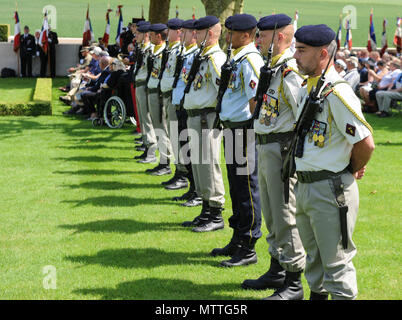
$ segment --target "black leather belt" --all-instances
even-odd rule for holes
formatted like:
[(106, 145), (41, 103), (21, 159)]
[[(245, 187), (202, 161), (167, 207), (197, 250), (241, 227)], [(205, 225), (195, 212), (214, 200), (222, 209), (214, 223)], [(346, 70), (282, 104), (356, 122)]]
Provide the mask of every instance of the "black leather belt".
[(253, 121), (253, 119), (249, 119), (249, 120), (238, 122), (225, 121), (221, 121), (222, 124), (224, 128), (231, 129), (239, 128), (243, 128), (249, 126)]
[(197, 109), (186, 109), (186, 111), (189, 117), (194, 117), (199, 116), (203, 114), (215, 112), (215, 108), (213, 107), (209, 108)]
[(266, 144), (280, 142), (287, 141), (291, 139), (293, 135), (293, 131), (289, 131), (291, 132), (278, 133), (262, 134), (256, 134), (257, 145), (258, 144)]
[(304, 183), (311, 183), (319, 181), (333, 178), (341, 175), (348, 172), (350, 173), (349, 167), (346, 167), (345, 169), (341, 171), (336, 173), (331, 171), (326, 170), (316, 171), (298, 171), (296, 172), (297, 176), (299, 182)]

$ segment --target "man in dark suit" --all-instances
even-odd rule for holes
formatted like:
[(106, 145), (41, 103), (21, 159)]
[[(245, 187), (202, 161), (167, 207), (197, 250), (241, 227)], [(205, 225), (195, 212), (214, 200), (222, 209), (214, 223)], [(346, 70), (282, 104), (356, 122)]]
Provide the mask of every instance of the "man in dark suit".
[(21, 71), (22, 77), (32, 77), (32, 58), (35, 53), (35, 40), (34, 36), (29, 33), (29, 27), (25, 25), (24, 29), (24, 33), (21, 38), (20, 43), (20, 51), (21, 67)]
[(50, 63), (50, 75), (53, 79), (56, 75), (56, 46), (59, 42), (58, 41), (58, 37), (56, 32), (51, 31), (51, 29), (49, 26), (49, 33), (48, 38), (49, 46), (48, 51)]

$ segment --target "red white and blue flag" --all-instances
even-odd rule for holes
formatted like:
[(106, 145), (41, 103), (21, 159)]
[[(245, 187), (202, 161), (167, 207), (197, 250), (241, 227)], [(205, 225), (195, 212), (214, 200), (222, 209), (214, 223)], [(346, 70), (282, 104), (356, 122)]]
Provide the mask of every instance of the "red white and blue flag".
[(123, 32), (123, 22), (122, 9), (121, 11), (122, 5), (119, 5), (118, 8), (117, 15), (119, 16), (118, 29), (117, 27), (116, 43), (118, 43), (122, 48), (123, 42), (123, 38), (122, 40), (121, 35)]
[(43, 23), (40, 35), (39, 42), (42, 47), (45, 54), (47, 54), (48, 48), (48, 42), (49, 26), (47, 16), (47, 12), (46, 10), (44, 17)]
[(396, 47), (398, 53), (400, 53), (402, 50), (402, 18), (400, 17), (398, 17), (396, 26), (397, 26), (394, 37), (394, 41), (393, 42)]
[(376, 38), (374, 29), (373, 18), (373, 10), (372, 8), (370, 15), (370, 22), (369, 31), (367, 48), (369, 52), (370, 52), (377, 49)]
[(106, 26), (104, 35), (102, 39), (102, 42), (105, 47), (107, 47), (109, 43), (110, 29), (110, 18), (109, 13), (113, 10), (109, 9), (108, 8), (106, 15)]
[(13, 48), (16, 53), (19, 50), (20, 46), (21, 29), (20, 26), (19, 16), (17, 11), (15, 11), (15, 17), (14, 15), (15, 20), (14, 33), (14, 44)]
[(350, 21), (348, 18), (346, 21), (346, 34), (345, 43), (344, 45), (345, 49), (351, 50), (352, 48), (352, 34), (350, 25)]
[(342, 13), (340, 16), (340, 19), (338, 31), (336, 37), (337, 49), (339, 50), (341, 46), (342, 32)]
[(93, 31), (90, 18), (89, 15), (89, 4), (88, 6), (86, 16), (85, 25), (84, 23), (83, 38), (82, 45), (84, 46), (88, 46), (93, 42), (95, 42), (94, 32)]
[(381, 45), (382, 43), (382, 48), (380, 54), (382, 56), (384, 54), (388, 47), (388, 44), (386, 32), (387, 21), (385, 18), (383, 21), (383, 27), (382, 38)]

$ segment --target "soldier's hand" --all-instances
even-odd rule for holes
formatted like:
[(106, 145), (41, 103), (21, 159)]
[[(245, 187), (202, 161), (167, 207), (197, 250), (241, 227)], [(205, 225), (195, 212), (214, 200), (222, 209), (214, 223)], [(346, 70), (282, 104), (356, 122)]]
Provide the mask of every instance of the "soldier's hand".
[(354, 174), (355, 179), (359, 180), (363, 178), (364, 175), (366, 170), (366, 166), (363, 167), (363, 168), (356, 172)]

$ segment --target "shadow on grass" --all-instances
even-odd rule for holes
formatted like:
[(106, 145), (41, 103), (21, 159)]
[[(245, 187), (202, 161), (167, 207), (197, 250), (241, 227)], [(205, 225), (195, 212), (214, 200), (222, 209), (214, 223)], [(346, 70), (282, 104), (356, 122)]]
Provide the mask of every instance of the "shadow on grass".
[(136, 172), (134, 171), (121, 171), (102, 169), (85, 169), (81, 170), (73, 171), (68, 170), (64, 171), (54, 171), (53, 174), (57, 174), (76, 175), (123, 175), (132, 174)]
[(100, 149), (109, 150), (134, 150), (134, 146), (128, 147), (130, 146), (124, 147), (111, 146), (103, 145), (92, 145), (88, 143), (89, 144), (81, 145), (63, 146), (59, 146), (58, 148), (70, 150), (82, 149), (89, 150), (96, 150)]
[(108, 162), (118, 162), (116, 161), (123, 162), (133, 162), (133, 159), (129, 157), (125, 158), (119, 157), (111, 157), (91, 156), (75, 156), (71, 157), (58, 157), (51, 159), (57, 161), (61, 161), (88, 162), (99, 162), (103, 163)]
[(74, 207), (78, 207), (86, 205), (91, 205), (97, 207), (130, 207), (147, 204), (152, 205), (172, 205), (172, 201), (171, 197), (159, 198), (138, 198), (123, 196), (102, 196), (100, 197), (94, 197), (88, 198), (84, 200), (65, 200), (60, 202), (64, 203), (68, 203), (75, 204)]
[(107, 267), (131, 269), (140, 268), (148, 269), (172, 265), (174, 266), (195, 264), (196, 265), (207, 265), (216, 267), (220, 266), (218, 262), (214, 260), (206, 252), (172, 252), (154, 248), (141, 248), (137, 249), (131, 248), (125, 248), (121, 249), (110, 249), (100, 251), (94, 255), (65, 256), (65, 259), (71, 262), (86, 265), (99, 265)]
[(62, 185), (62, 187), (64, 187), (74, 189), (79, 189), (83, 188), (85, 189), (104, 190), (112, 190), (133, 189), (137, 189), (152, 188), (161, 190), (160, 189), (160, 185), (153, 183), (155, 184), (139, 183), (126, 183), (110, 181), (93, 181), (89, 182), (84, 182), (80, 184), (74, 185)]
[[(241, 299), (246, 299), (249, 297), (237, 297), (232, 294), (219, 293), (223, 291), (232, 292), (240, 288), (239, 283), (198, 284), (188, 280), (178, 279), (147, 278), (138, 280), (119, 283), (115, 288), (95, 288), (74, 290), (73, 293), (83, 295), (98, 296), (102, 299), (116, 299), (121, 300), (125, 299), (136, 300), (165, 300), (169, 299), (186, 300), (197, 300), (201, 299), (216, 300), (226, 299), (230, 300)], [(186, 305), (184, 300), (183, 305)]]
[(180, 224), (171, 222), (155, 222), (157, 223), (137, 221), (130, 219), (108, 219), (110, 220), (96, 221), (79, 224), (69, 225), (60, 225), (57, 227), (65, 229), (74, 230), (74, 234), (89, 232), (99, 233), (104, 232), (131, 234), (146, 231), (181, 231), (185, 230)]

